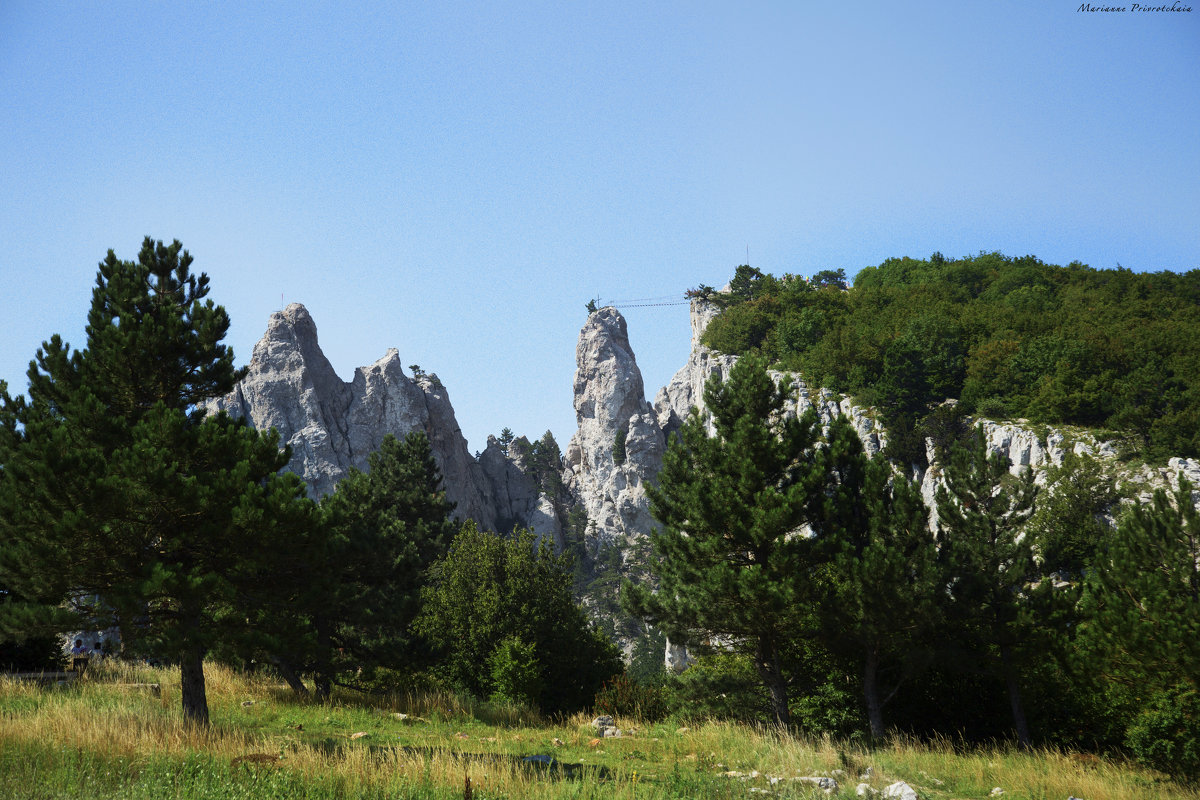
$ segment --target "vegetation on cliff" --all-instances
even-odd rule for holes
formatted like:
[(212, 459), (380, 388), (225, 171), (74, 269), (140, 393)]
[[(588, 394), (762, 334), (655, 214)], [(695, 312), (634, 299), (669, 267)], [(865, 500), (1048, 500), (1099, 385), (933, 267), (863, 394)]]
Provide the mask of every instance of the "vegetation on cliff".
[(964, 411), (995, 418), (1026, 418), (1038, 423), (1081, 425), (1128, 435), (1148, 459), (1200, 456), (1200, 271), (1139, 273), (1126, 269), (1093, 269), (1076, 261), (1064, 267), (1047, 264), (1032, 256), (1014, 258), (991, 252), (954, 260), (936, 253), (928, 259), (894, 258), (859, 271), (850, 290), (824, 273), (819, 281), (788, 275), (778, 278), (747, 266), (738, 267), (729, 292), (710, 295), (725, 309), (706, 329), (703, 343), (728, 354), (759, 351), (782, 368), (796, 371), (820, 385), (851, 394), (880, 409), (893, 436), (893, 454), (916, 462), (925, 459), (919, 431), (934, 404), (957, 397)]

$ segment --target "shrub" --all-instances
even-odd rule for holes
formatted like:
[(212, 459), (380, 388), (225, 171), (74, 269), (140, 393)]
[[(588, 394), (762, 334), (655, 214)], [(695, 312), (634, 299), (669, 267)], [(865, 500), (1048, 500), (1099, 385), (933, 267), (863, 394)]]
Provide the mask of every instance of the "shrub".
[(1195, 688), (1181, 684), (1172, 689), (1158, 693), (1135, 719), (1126, 732), (1126, 744), (1139, 762), (1168, 774), (1174, 778), (1190, 782), (1200, 781), (1200, 695)]
[(669, 712), (668, 704), (661, 687), (641, 684), (635, 681), (627, 674), (622, 674), (607, 682), (595, 695), (594, 706), (596, 713), (635, 718), (649, 723), (665, 718)]
[(493, 688), (492, 699), (534, 707), (540, 694), (541, 686), (540, 666), (537, 659), (534, 645), (526, 643), (519, 636), (508, 636), (499, 643), (488, 658), (488, 662)]
[(614, 446), (612, 456), (614, 465), (621, 466), (626, 460), (626, 440), (627, 434), (625, 430), (619, 429), (615, 435)]

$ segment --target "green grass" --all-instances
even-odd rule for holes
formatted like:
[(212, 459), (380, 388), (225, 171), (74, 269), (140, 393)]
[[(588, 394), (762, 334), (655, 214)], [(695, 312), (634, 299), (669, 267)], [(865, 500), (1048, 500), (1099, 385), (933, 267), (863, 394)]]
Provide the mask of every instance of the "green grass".
[[(435, 693), (370, 699), (340, 693), (329, 706), (301, 700), (266, 676), (242, 676), (210, 665), (208, 691), (213, 723), (211, 730), (196, 732), (180, 724), (177, 673), (108, 665), (71, 688), (54, 689), (0, 680), (0, 797), (18, 799), (98, 798), (208, 800), (212, 798), (461, 798), (469, 776), (475, 798), (666, 798), (827, 797), (822, 791), (791, 779), (803, 776), (838, 775), (838, 797), (853, 798), (859, 772), (870, 765), (876, 790), (903, 779), (928, 800), (987, 797), (994, 786), (1005, 788), (1005, 800), (1171, 798), (1200, 799), (1200, 794), (1146, 771), (1092, 757), (1053, 752), (1023, 753), (1004, 747), (959, 752), (948, 743), (922, 744), (900, 740), (878, 750), (842, 750), (830, 742), (798, 739), (774, 729), (719, 722), (642, 724), (635, 720), (617, 720), (630, 735), (596, 741), (587, 716), (547, 721), (528, 711), (501, 705), (475, 704)], [(524, 766), (521, 758), (545, 754), (564, 767), (558, 770)], [(160, 682), (162, 697), (121, 684)]]

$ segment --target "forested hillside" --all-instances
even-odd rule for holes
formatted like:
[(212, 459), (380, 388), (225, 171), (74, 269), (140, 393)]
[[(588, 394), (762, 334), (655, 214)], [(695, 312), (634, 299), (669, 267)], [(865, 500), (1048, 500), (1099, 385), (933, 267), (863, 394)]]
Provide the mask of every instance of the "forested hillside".
[(1081, 425), (1123, 435), (1129, 450), (1152, 460), (1200, 455), (1200, 271), (1137, 273), (1125, 268), (1097, 270), (1076, 262), (1060, 268), (1030, 256), (1014, 258), (992, 252), (955, 260), (936, 253), (928, 259), (895, 258), (861, 270), (848, 290), (841, 270), (821, 272), (811, 280), (788, 274), (778, 278), (747, 266), (739, 267), (727, 294), (698, 289), (726, 307), (705, 332), (704, 343), (732, 355), (759, 350), (779, 366), (880, 409), (893, 436), (892, 455), (918, 461), (924, 458), (923, 442), (932, 409), (947, 398), (958, 398), (961, 411), (996, 418), (1026, 418), (1036, 423)]

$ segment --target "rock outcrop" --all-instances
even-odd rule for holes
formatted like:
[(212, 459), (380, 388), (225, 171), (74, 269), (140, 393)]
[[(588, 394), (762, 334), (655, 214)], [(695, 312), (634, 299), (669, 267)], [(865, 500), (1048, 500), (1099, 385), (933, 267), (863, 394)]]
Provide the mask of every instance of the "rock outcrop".
[(574, 382), (574, 400), (578, 429), (566, 449), (565, 464), (568, 474), (566, 481), (584, 506), (597, 541), (592, 544), (611, 543), (628, 537), (648, 534), (654, 525), (645, 491), (646, 482), (654, 479), (661, 468), (665, 439), (653, 407), (646, 401), (642, 377), (629, 343), (626, 322), (616, 308), (607, 307), (591, 313), (580, 334), (576, 352), (577, 367)]
[(413, 430), (424, 431), (443, 476), (447, 497), (456, 504), (455, 515), (476, 520), (482, 527), (495, 529), (498, 514), (512, 514), (512, 508), (498, 501), (497, 494), (480, 465), (472, 458), (456, 421), (447, 391), (435, 374), (404, 375), (398, 351), (392, 348), (375, 363), (356, 369), (351, 382), (342, 382), (319, 347), (316, 325), (303, 305), (294, 303), (271, 316), (266, 333), (255, 347), (247, 375), (232, 393), (211, 403), (211, 409), (246, 418), (255, 429), (275, 428), (293, 453), (287, 468), (306, 480), (311, 497), (329, 494), (352, 467), (366, 470), (368, 455), (378, 449), (387, 433), (402, 437)]

